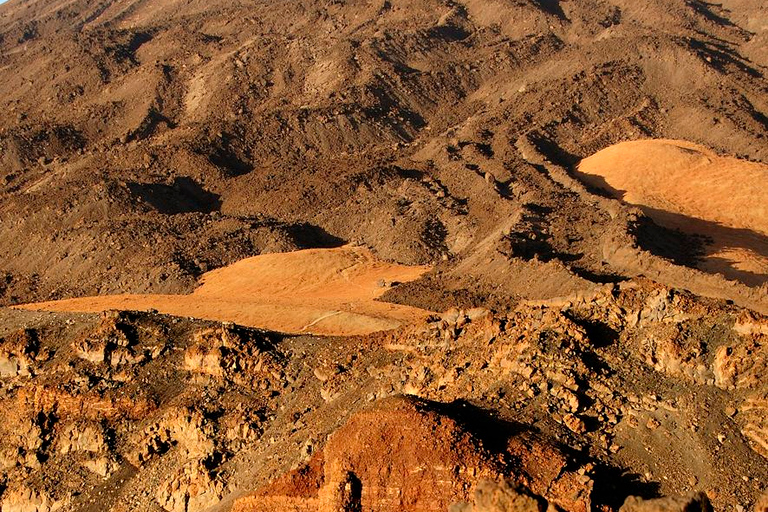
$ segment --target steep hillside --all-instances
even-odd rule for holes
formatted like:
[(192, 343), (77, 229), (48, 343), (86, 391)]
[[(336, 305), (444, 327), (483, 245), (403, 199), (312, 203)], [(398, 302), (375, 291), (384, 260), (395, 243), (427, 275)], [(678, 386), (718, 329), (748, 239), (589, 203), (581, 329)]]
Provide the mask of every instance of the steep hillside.
[[(619, 141), (656, 137), (690, 140), (729, 155), (768, 162), (765, 66), (765, 7), (759, 2), (735, 2), (728, 8), (695, 0), (628, 2), (618, 0), (457, 2), (424, 1), (274, 2), (12, 1), (0, 6), (0, 108), (1, 202), (0, 268), (5, 274), (1, 290), (5, 304), (101, 293), (190, 292), (201, 273), (255, 254), (355, 242), (371, 247), (380, 258), (407, 264), (441, 263), (421, 294), (400, 298), (436, 310), (441, 296), (476, 302), (494, 295), (546, 297), (645, 272), (650, 264), (657, 279), (710, 294), (729, 285), (675, 270), (641, 252), (615, 257), (615, 248), (639, 247), (676, 263), (692, 265), (700, 251), (695, 242), (657, 228), (643, 216), (612, 203), (602, 207), (567, 181), (566, 171), (580, 159)], [(743, 304), (766, 304), (739, 286), (727, 293)], [(471, 289), (470, 296), (456, 297), (456, 288)]]

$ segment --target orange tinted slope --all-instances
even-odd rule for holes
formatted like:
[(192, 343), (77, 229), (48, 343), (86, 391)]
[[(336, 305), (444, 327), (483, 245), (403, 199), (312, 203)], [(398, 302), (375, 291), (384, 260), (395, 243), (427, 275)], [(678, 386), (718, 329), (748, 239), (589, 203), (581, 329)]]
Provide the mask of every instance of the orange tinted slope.
[(204, 274), (199, 287), (191, 295), (121, 295), (88, 297), (18, 306), (25, 309), (58, 311), (98, 312), (110, 309), (128, 309), (133, 310), (156, 309), (163, 313), (222, 321), (230, 321), (243, 325), (293, 333), (308, 333), (332, 335), (355, 335), (389, 329), (424, 318), (428, 312), (416, 308), (374, 301), (387, 289), (382, 283), (413, 281), (427, 271), (428, 267), (410, 267), (377, 261), (366, 248), (348, 246), (336, 249), (316, 249), (256, 256)]
[(728, 277), (753, 285), (765, 282), (768, 274), (768, 165), (719, 156), (707, 148), (688, 142), (668, 140), (643, 140), (617, 144), (581, 161), (577, 170), (577, 176), (589, 185), (606, 190), (613, 196), (640, 207), (658, 224), (709, 237), (712, 241), (700, 266), (704, 270), (722, 273)]

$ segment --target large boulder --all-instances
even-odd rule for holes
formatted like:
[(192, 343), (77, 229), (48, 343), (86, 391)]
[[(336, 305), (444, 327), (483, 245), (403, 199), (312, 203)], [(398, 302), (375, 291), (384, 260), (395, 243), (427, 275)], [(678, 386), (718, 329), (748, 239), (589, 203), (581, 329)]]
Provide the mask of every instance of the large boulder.
[[(461, 418), (445, 406), (411, 397), (388, 397), (354, 415), (330, 437), (324, 448), (305, 465), (235, 503), (232, 512), (265, 512), (275, 510), (310, 510), (324, 512), (444, 512), (454, 504), (469, 503), (474, 495), (475, 508), (466, 509), (479, 512), (487, 503), (514, 503), (521, 512), (538, 512), (538, 506), (550, 501), (566, 512), (586, 512), (590, 510), (591, 479), (564, 470), (568, 459), (553, 446), (531, 435), (520, 433), (509, 440), (505, 450), (497, 445), (493, 449)], [(485, 482), (500, 482), (511, 481), (494, 486)]]

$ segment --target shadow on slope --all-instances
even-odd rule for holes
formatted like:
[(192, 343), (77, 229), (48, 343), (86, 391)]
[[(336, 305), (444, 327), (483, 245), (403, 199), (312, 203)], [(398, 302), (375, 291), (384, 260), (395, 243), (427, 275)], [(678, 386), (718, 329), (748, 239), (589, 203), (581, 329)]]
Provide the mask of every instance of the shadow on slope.
[(220, 210), (221, 202), (219, 196), (206, 190), (189, 177), (176, 177), (171, 185), (156, 183), (129, 183), (128, 187), (131, 192), (159, 212), (165, 214), (172, 214), (196, 212), (208, 213)]
[[(643, 205), (633, 205), (640, 209), (648, 217), (638, 219), (632, 232), (641, 248), (655, 255), (669, 260), (676, 264), (722, 274), (725, 278), (738, 281), (748, 286), (758, 287), (768, 282), (768, 274), (754, 270), (768, 265), (768, 236), (754, 230), (726, 226), (718, 223)], [(594, 185), (584, 184), (589, 191), (611, 199), (622, 199), (628, 191), (613, 188), (603, 177), (589, 176)], [(748, 264), (752, 268), (744, 268)]]

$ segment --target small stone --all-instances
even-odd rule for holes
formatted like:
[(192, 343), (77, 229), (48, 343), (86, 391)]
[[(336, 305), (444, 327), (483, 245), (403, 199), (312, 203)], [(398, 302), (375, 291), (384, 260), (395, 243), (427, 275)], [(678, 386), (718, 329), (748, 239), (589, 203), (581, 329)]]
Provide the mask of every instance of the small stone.
[(325, 382), (329, 380), (330, 376), (326, 369), (320, 368), (315, 368), (313, 371), (314, 376), (321, 382)]
[(586, 432), (586, 427), (583, 421), (574, 415), (572, 414), (566, 414), (563, 418), (563, 423), (572, 431), (580, 434)]

